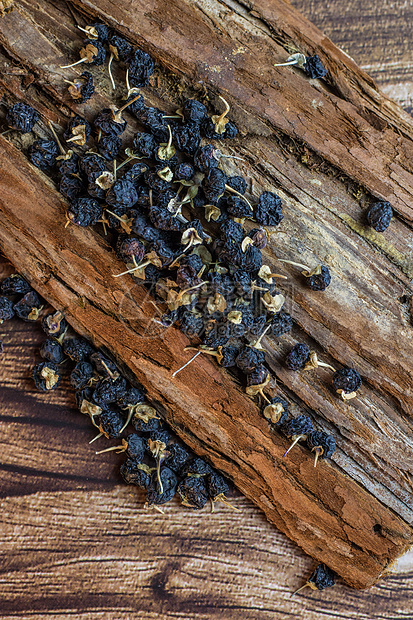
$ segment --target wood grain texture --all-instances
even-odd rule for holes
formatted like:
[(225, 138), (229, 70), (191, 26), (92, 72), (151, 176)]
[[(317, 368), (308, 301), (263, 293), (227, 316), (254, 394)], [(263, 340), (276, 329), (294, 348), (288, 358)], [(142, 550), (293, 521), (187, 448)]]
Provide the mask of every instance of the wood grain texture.
[[(388, 589), (381, 591), (376, 588), (371, 592), (375, 592), (372, 596), (376, 595), (380, 596), (380, 599), (370, 598), (370, 595), (358, 595), (362, 597), (365, 596), (367, 597), (360, 599), (367, 601), (365, 608), (360, 606), (360, 600), (356, 595), (356, 599), (352, 599), (354, 607), (344, 610), (341, 612), (343, 615), (339, 617), (359, 617), (358, 614), (357, 608), (360, 609), (367, 610), (365, 614), (368, 617), (374, 618), (377, 617), (401, 617), (394, 615), (398, 613), (396, 605), (400, 602), (400, 609), (406, 610), (407, 618), (411, 612), (409, 608), (404, 606), (406, 602), (404, 599), (400, 599), (400, 601), (398, 597), (403, 593), (398, 593), (397, 586), (398, 581), (391, 581), (391, 588), (392, 597), (394, 597), (392, 601), (390, 601), (390, 606), (386, 607), (386, 611), (382, 613), (388, 615), (382, 615), (384, 616), (378, 615), (373, 614), (381, 614), (381, 613), (377, 608), (377, 600), (382, 600), (381, 596), (385, 596), (388, 603), (391, 597), (383, 594), (384, 591), (388, 593)], [(297, 608), (295, 613), (298, 614), (302, 612), (307, 614), (307, 615), (303, 617), (311, 617), (308, 614), (312, 613), (315, 614), (316, 612), (316, 606), (311, 610), (305, 606), (301, 609)], [(164, 614), (170, 612), (164, 611), (159, 611), (160, 609), (164, 609), (165, 605), (161, 605), (161, 607), (158, 607), (158, 611), (153, 612), (158, 615), (152, 616), (158, 618), (163, 617), (169, 617)], [(272, 612), (281, 614), (284, 613), (288, 613), (285, 611), (281, 611), (281, 606), (279, 609), (275, 603), (271, 608)], [(381, 247), (378, 244), (380, 240), (378, 241), (375, 239), (371, 239), (367, 240), (373, 245), (373, 252), (375, 247), (377, 249)], [(217, 617), (213, 614), (220, 614), (210, 609), (206, 613), (208, 614), (201, 617)], [(250, 617), (268, 617), (263, 615), (261, 616), (258, 614), (265, 611), (260, 610)], [(399, 237), (400, 246), (402, 249), (403, 243), (403, 239), (402, 228), (401, 233)], [(358, 213), (358, 207), (355, 203), (353, 206), (355, 215), (359, 214)], [(396, 302), (394, 308), (396, 313), (400, 311)], [(193, 613), (198, 613), (193, 611), (193, 609), (189, 609), (187, 616)], [(231, 617), (226, 614), (227, 612), (221, 612), (223, 615), (219, 617)], [(98, 612), (106, 615), (112, 613), (107, 611)], [(329, 614), (328, 606), (322, 613)], [(223, 583), (227, 583), (227, 588), (231, 588), (232, 583), (225, 582)], [(405, 288), (403, 282), (401, 288), (404, 294)], [(361, 476), (365, 476), (365, 471), (361, 471), (360, 474)], [(245, 607), (241, 607), (242, 611), (241, 613), (245, 613)], [(397, 254), (393, 253), (392, 258), (395, 259)], [(97, 614), (96, 605), (93, 608), (95, 613)], [(153, 617), (150, 615), (144, 615), (141, 617)], [(326, 593), (323, 594), (323, 600), (325, 600)], [(85, 611), (85, 614), (92, 613), (92, 612)], [(298, 180), (297, 183), (297, 187), (296, 192), (298, 192)], [(187, 617), (184, 611), (184, 615), (180, 617), (185, 617)], [(395, 292), (393, 288), (394, 295), (399, 294)], [(295, 553), (299, 555), (299, 553), (296, 549)], [(101, 617), (97, 615), (93, 615), (93, 617)], [(103, 617), (113, 617), (108, 615), (107, 615)], [(378, 296), (377, 303), (380, 301)], [(354, 219), (355, 223), (357, 220), (355, 217)], [(191, 514), (189, 518), (194, 516)], [(388, 579), (385, 583), (389, 583)], [(407, 582), (408, 586), (411, 582)], [(81, 416), (81, 420), (84, 421), (82, 417)], [(365, 478), (363, 478), (364, 482), (365, 484)], [(196, 521), (197, 516), (194, 517)], [(348, 615), (350, 614), (355, 614), (357, 615)], [(249, 617), (251, 616), (242, 616), (245, 617)], [(397, 274), (397, 278), (400, 276)], [(361, 455), (357, 455), (358, 458)], [(311, 597), (305, 597), (306, 599)], [(124, 613), (129, 613), (128, 611)], [(174, 617), (179, 617), (175, 615)], [(284, 617), (280, 615), (279, 617)], [(86, 617), (85, 615), (81, 617)], [(56, 573), (53, 575), (56, 576)], [(288, 607), (285, 608), (288, 610)], [(38, 616), (41, 617), (41, 614)], [(333, 194), (333, 192), (330, 193)], [(397, 234), (396, 237), (397, 240)], [(357, 593), (354, 594), (357, 595)], [(195, 615), (192, 616), (195, 617)], [(384, 274), (384, 269), (383, 272)], [(29, 509), (30, 511), (30, 506)], [(58, 613), (60, 612), (55, 612)]]

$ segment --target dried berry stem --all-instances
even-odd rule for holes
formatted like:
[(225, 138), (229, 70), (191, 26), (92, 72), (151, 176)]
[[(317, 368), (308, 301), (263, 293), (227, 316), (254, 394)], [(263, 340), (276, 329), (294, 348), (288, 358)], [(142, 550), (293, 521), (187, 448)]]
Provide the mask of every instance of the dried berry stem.
[(66, 156), (66, 152), (63, 147), (54, 129), (50, 120), (49, 119), (48, 124), (50, 129), (58, 145), (60, 151), (62, 155)]
[(85, 58), (82, 58), (78, 61), (72, 64), (64, 66), (60, 66), (60, 68), (65, 69), (70, 68), (85, 62), (88, 62), (88, 58), (87, 57), (83, 57)]
[(180, 372), (185, 368), (202, 353), (199, 350), (191, 359), (176, 371), (172, 374), (172, 378), (173, 378)]
[(111, 70), (111, 65), (113, 61), (114, 55), (114, 53), (112, 52), (109, 59), (108, 66), (108, 71), (109, 75), (113, 90), (116, 90), (116, 87)]

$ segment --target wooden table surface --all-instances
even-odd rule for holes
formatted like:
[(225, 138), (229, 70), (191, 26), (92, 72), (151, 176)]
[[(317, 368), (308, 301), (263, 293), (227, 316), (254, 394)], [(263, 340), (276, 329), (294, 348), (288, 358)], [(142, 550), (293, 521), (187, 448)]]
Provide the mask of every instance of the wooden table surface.
[[(251, 503), (234, 491), (231, 500), (240, 513), (220, 505), (217, 512), (184, 510), (176, 500), (166, 507), (165, 515), (143, 509), (143, 495), (122, 483), (117, 469), (122, 457), (95, 454), (95, 448), (87, 444), (93, 435), (87, 418), (76, 411), (73, 394), (64, 383), (58, 392), (46, 395), (34, 391), (29, 368), (39, 360), (38, 349), (44, 335), (39, 327), (13, 320), (0, 327), (4, 348), (0, 366), (1, 513), (1, 553), (0, 618), (102, 618), (109, 619), (144, 618), (148, 620), (181, 619), (208, 620), (213, 618), (264, 620), (295, 617), (307, 620), (361, 618), (388, 620), (413, 617), (413, 554), (406, 555), (395, 572), (367, 591), (354, 591), (340, 584), (321, 593), (307, 589), (290, 600), (290, 593), (302, 584), (315, 566), (313, 561), (271, 525)], [(376, 80), (383, 90), (407, 110), (413, 112), (413, 58), (411, 48), (412, 5), (408, 2), (373, 1), (340, 3), (336, 0), (293, 0), (295, 5)], [(4, 261), (0, 265), (0, 277), (5, 277), (12, 269)]]

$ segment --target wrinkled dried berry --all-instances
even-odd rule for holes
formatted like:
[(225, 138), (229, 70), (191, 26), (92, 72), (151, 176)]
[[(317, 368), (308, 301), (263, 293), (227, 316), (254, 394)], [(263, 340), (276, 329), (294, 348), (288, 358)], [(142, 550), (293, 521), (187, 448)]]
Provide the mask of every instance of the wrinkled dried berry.
[(104, 134), (119, 136), (121, 134), (125, 131), (127, 125), (126, 121), (118, 119), (113, 110), (111, 109), (104, 109), (97, 115), (93, 122), (93, 125), (98, 136), (100, 130)]
[(145, 248), (139, 240), (135, 237), (124, 237), (120, 236), (117, 242), (116, 251), (118, 258), (126, 263), (131, 263), (134, 259), (137, 263), (141, 262), (145, 254)]
[(268, 378), (269, 374), (268, 370), (263, 364), (259, 364), (254, 368), (252, 372), (247, 375), (247, 387), (256, 386), (260, 386), (265, 383)]
[(14, 315), (13, 302), (7, 297), (0, 297), (0, 324), (7, 320), (10, 320)]
[(306, 61), (303, 68), (306, 73), (311, 79), (322, 78), (327, 75), (327, 71), (324, 67), (318, 55), (306, 57)]
[(231, 216), (239, 218), (249, 218), (253, 215), (251, 210), (247, 203), (241, 198), (237, 196), (233, 195), (228, 197), (226, 201), (226, 205), (227, 211)]
[(217, 168), (210, 168), (206, 173), (202, 183), (203, 190), (208, 203), (216, 203), (225, 190), (226, 178), (227, 178), (225, 174), (221, 169)]
[(129, 79), (130, 85), (137, 88), (146, 87), (149, 83), (149, 77), (154, 73), (154, 61), (147, 53), (139, 49), (135, 49), (131, 55), (129, 69)]
[(106, 357), (99, 351), (93, 353), (89, 356), (89, 360), (93, 365), (95, 369), (100, 376), (104, 378), (109, 378), (113, 380), (119, 375), (118, 370), (116, 366), (111, 360)]
[(91, 64), (97, 66), (104, 64), (106, 57), (106, 50), (104, 46), (101, 41), (97, 40), (86, 39), (83, 46), (80, 51), (80, 56), (86, 64)]
[(296, 436), (303, 436), (304, 438), (309, 435), (313, 431), (313, 427), (311, 419), (307, 416), (303, 415), (300, 415), (295, 418), (288, 420), (281, 428), (282, 432), (289, 438), (293, 438)]
[(40, 354), (42, 358), (50, 362), (58, 364), (62, 363), (65, 359), (65, 355), (61, 346), (57, 341), (52, 338), (47, 338), (42, 344), (40, 348)]
[(218, 140), (227, 139), (232, 139), (236, 137), (238, 131), (234, 123), (230, 121), (226, 124), (224, 132), (220, 133), (216, 132), (214, 123), (210, 118), (202, 124), (202, 129), (204, 136), (208, 139)]
[[(138, 117), (139, 113), (142, 111), (145, 106), (144, 99), (144, 98), (141, 94), (138, 98), (135, 90), (135, 92), (133, 93), (126, 99), (125, 104), (131, 104), (129, 105), (128, 106), (128, 112)], [(129, 102), (133, 101), (133, 104)]]
[(93, 401), (101, 407), (117, 402), (126, 389), (126, 380), (121, 376), (115, 380), (105, 379), (100, 380), (96, 385), (93, 395)]
[(265, 360), (265, 355), (264, 351), (245, 346), (240, 352), (236, 359), (236, 364), (239, 369), (243, 372), (248, 374), (253, 372), (258, 365), (262, 364)]
[(93, 81), (93, 77), (90, 72), (84, 71), (80, 77), (73, 80), (68, 88), (68, 91), (72, 99), (79, 103), (83, 103), (89, 100), (93, 94), (95, 89)]
[(198, 124), (190, 123), (185, 125), (179, 126), (174, 130), (174, 142), (180, 151), (189, 156), (195, 156), (200, 146), (201, 140), (201, 136)]
[(35, 166), (44, 171), (49, 172), (51, 167), (55, 165), (57, 157), (59, 153), (58, 145), (54, 140), (38, 139), (29, 147), (28, 154), (30, 160)]
[(18, 274), (13, 274), (2, 281), (0, 285), (0, 291), (3, 295), (10, 296), (19, 294), (23, 295), (31, 291), (31, 287), (28, 283), (23, 277)]
[(106, 43), (108, 39), (110, 31), (109, 27), (107, 25), (97, 22), (93, 22), (95, 23), (90, 24), (85, 27), (85, 31), (88, 32), (91, 39), (97, 39), (103, 43)]
[(178, 484), (177, 491), (181, 499), (184, 506), (196, 509), (200, 509), (204, 507), (208, 498), (208, 493), (205, 480), (201, 477), (200, 478), (194, 477), (186, 477)]
[(59, 190), (62, 195), (68, 200), (72, 202), (76, 201), (85, 191), (82, 181), (76, 176), (70, 174), (68, 175), (62, 175), (59, 186)]
[(285, 365), (292, 370), (298, 370), (304, 367), (309, 358), (310, 352), (309, 348), (304, 344), (299, 343), (294, 346), (291, 350), (287, 356), (285, 361)]
[(76, 114), (69, 122), (68, 126), (64, 134), (65, 140), (73, 143), (79, 146), (84, 146), (89, 139), (91, 132), (91, 127), (87, 120), (82, 117)]
[(64, 353), (71, 359), (76, 362), (85, 361), (94, 351), (92, 346), (87, 340), (80, 338), (71, 338), (64, 341), (63, 346)]
[(275, 427), (280, 427), (285, 424), (288, 418), (289, 412), (288, 402), (280, 397), (273, 397), (270, 402), (264, 409), (263, 413), (265, 418)]
[(336, 448), (336, 442), (334, 437), (322, 431), (315, 431), (307, 435), (307, 444), (310, 450), (314, 451), (318, 454), (319, 458), (331, 458)]
[(80, 197), (68, 208), (67, 214), (70, 220), (75, 224), (82, 227), (96, 224), (102, 216), (103, 212), (102, 206), (98, 203), (96, 199), (89, 197)]
[(104, 158), (100, 155), (96, 153), (87, 153), (80, 158), (79, 165), (81, 171), (90, 181), (94, 181), (100, 174), (106, 170), (106, 164)]
[(188, 451), (178, 443), (173, 444), (168, 446), (165, 458), (163, 462), (163, 465), (173, 470), (175, 473), (180, 474), (182, 469), (187, 461), (189, 460), (190, 456)]
[(324, 291), (328, 287), (331, 282), (331, 277), (329, 269), (326, 266), (322, 265), (320, 267), (320, 274), (316, 273), (306, 278), (308, 286), (313, 290), (318, 291)]
[(328, 587), (331, 587), (335, 585), (335, 573), (324, 564), (319, 564), (314, 571), (308, 580), (309, 583), (314, 585), (318, 590), (322, 590)]
[(213, 471), (212, 467), (205, 461), (199, 457), (195, 457), (186, 463), (185, 467), (182, 470), (182, 476), (199, 475), (204, 476), (212, 473)]
[(56, 363), (50, 362), (43, 362), (35, 366), (33, 370), (33, 378), (37, 389), (44, 391), (49, 391), (57, 388), (59, 384), (61, 379), (61, 375), (59, 373), (59, 368)]
[(204, 104), (196, 100), (192, 99), (188, 99), (183, 102), (182, 107), (182, 113), (187, 123), (191, 123), (200, 124), (208, 119), (208, 115), (207, 110)]
[(224, 477), (214, 470), (212, 473), (207, 476), (206, 481), (207, 488), (208, 494), (212, 501), (217, 501), (221, 495), (221, 497), (225, 496), (229, 491), (229, 487)]
[(175, 473), (170, 469), (166, 467), (161, 468), (160, 476), (164, 493), (160, 493), (158, 480), (156, 472), (152, 472), (149, 486), (147, 490), (147, 502), (149, 506), (153, 504), (160, 505), (165, 503), (172, 499), (175, 494), (178, 483), (178, 480)]
[(336, 391), (342, 390), (346, 393), (351, 393), (356, 391), (360, 388), (362, 381), (359, 373), (355, 370), (349, 367), (343, 367), (343, 368), (335, 372), (333, 376), (333, 384)]
[(77, 363), (71, 373), (70, 378), (71, 385), (77, 390), (82, 389), (87, 386), (89, 382), (94, 376), (94, 369), (92, 365), (87, 362), (83, 361)]
[(100, 139), (97, 144), (99, 152), (106, 160), (111, 161), (115, 160), (118, 157), (122, 147), (122, 139), (118, 136), (110, 134), (111, 135), (102, 135)]
[(128, 484), (133, 484), (142, 488), (146, 490), (149, 486), (151, 481), (151, 472), (150, 468), (146, 465), (139, 463), (138, 459), (132, 459), (130, 458), (124, 462), (120, 468), (120, 472), (124, 480)]
[(42, 306), (42, 304), (36, 292), (30, 290), (21, 300), (15, 304), (13, 308), (15, 313), (17, 317), (22, 319), (25, 321), (36, 321), (39, 317)]
[(15, 103), (12, 108), (8, 110), (6, 118), (7, 125), (11, 128), (19, 131), (25, 133), (31, 132), (35, 124), (39, 119), (39, 114), (34, 108), (22, 102)]
[(393, 215), (393, 210), (389, 202), (380, 201), (375, 203), (369, 207), (366, 213), (367, 224), (377, 231), (382, 232), (387, 229), (389, 225)]
[(114, 32), (110, 32), (107, 40), (108, 44), (109, 50), (116, 60), (119, 61), (128, 62), (132, 53), (133, 48), (131, 44), (125, 39), (121, 37)]
[(104, 409), (100, 415), (99, 424), (99, 429), (106, 437), (111, 438), (117, 438), (120, 436), (123, 425), (123, 419), (122, 415), (119, 411), (112, 409)]
[(260, 196), (258, 204), (255, 210), (255, 218), (258, 223), (262, 225), (276, 226), (283, 220), (282, 207), (282, 201), (277, 195), (269, 191), (265, 191)]
[(227, 368), (234, 367), (236, 364), (236, 358), (238, 357), (239, 351), (238, 347), (228, 346), (224, 346), (221, 350), (222, 358), (220, 362), (219, 362), (222, 367)]
[(198, 317), (189, 311), (185, 310), (180, 315), (180, 326), (183, 333), (189, 337), (201, 335), (204, 329), (204, 325), (202, 317)]
[(271, 324), (271, 331), (272, 335), (278, 337), (288, 332), (292, 329), (293, 325), (293, 320), (291, 316), (287, 313), (282, 310), (277, 313), (272, 317)]

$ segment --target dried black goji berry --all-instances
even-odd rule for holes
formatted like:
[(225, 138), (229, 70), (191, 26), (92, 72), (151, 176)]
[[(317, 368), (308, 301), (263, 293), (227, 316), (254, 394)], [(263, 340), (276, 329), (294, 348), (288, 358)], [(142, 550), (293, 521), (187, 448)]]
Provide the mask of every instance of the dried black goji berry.
[(72, 99), (80, 103), (83, 103), (89, 100), (94, 93), (95, 89), (93, 81), (93, 77), (91, 73), (87, 71), (85, 71), (77, 78), (70, 82), (70, 86), (68, 87), (68, 91)]
[(102, 207), (97, 200), (91, 197), (82, 197), (77, 199), (74, 203), (72, 203), (67, 212), (69, 219), (76, 225), (83, 227), (96, 224), (98, 220), (102, 217), (103, 211)]
[(13, 309), (17, 317), (29, 322), (35, 321), (39, 318), (42, 304), (36, 292), (31, 290), (28, 294), (27, 292), (22, 299), (14, 305)]
[(93, 395), (93, 401), (101, 407), (104, 407), (117, 401), (125, 391), (127, 383), (124, 377), (120, 376), (113, 381), (109, 379), (101, 379), (96, 385)]
[(59, 192), (68, 200), (72, 202), (76, 201), (85, 191), (82, 181), (76, 176), (72, 174), (65, 174), (61, 176), (59, 187)]
[(291, 350), (287, 356), (285, 361), (285, 365), (292, 370), (298, 370), (304, 367), (306, 363), (309, 359), (310, 351), (307, 345), (299, 343), (295, 345)]
[(37, 389), (44, 391), (49, 391), (55, 389), (59, 386), (61, 378), (58, 365), (52, 362), (43, 362), (35, 366), (33, 370), (33, 378)]
[(147, 490), (147, 502), (149, 506), (153, 504), (160, 505), (165, 503), (171, 500), (175, 494), (178, 484), (178, 480), (175, 473), (170, 469), (166, 467), (163, 467), (160, 473), (160, 477), (162, 484), (163, 491), (161, 494), (159, 487), (158, 480), (156, 472), (152, 472), (149, 486)]
[(7, 320), (10, 320), (14, 315), (13, 302), (7, 297), (0, 297), (0, 324)]
[(359, 373), (355, 369), (348, 367), (344, 367), (336, 371), (333, 376), (333, 384), (336, 391), (342, 390), (346, 393), (351, 393), (356, 391), (360, 388), (362, 381)]
[(336, 442), (333, 436), (328, 434), (323, 431), (315, 431), (308, 434), (307, 437), (307, 445), (311, 451), (315, 452), (316, 455), (315, 460), (314, 467), (316, 466), (318, 458), (331, 458), (336, 448)]
[(208, 114), (207, 109), (204, 104), (199, 101), (192, 99), (188, 99), (183, 102), (182, 107), (182, 113), (186, 121), (189, 123), (201, 124), (203, 122), (208, 119)]
[(303, 66), (303, 68), (306, 73), (311, 79), (322, 78), (327, 75), (327, 71), (324, 67), (318, 55), (311, 56), (307, 57), (306, 56), (306, 60)]
[(393, 216), (393, 210), (389, 202), (384, 201), (380, 201), (375, 203), (369, 207), (366, 213), (366, 218), (368, 225), (375, 229), (377, 232), (382, 232), (387, 229)]
[(67, 322), (62, 312), (58, 311), (57, 312), (51, 313), (43, 317), (42, 322), (42, 327), (44, 331), (49, 337), (58, 338), (67, 330), (68, 326)]
[(94, 352), (94, 348), (88, 341), (83, 338), (70, 338), (64, 341), (63, 346), (64, 353), (71, 359), (76, 362), (84, 361)]
[(174, 131), (174, 141), (179, 150), (189, 156), (195, 156), (200, 146), (201, 140), (199, 125), (195, 123), (188, 123), (188, 124), (176, 127)]
[(277, 313), (272, 317), (271, 324), (271, 334), (278, 337), (288, 332), (292, 329), (293, 325), (293, 320), (291, 316), (287, 313), (282, 310)]
[(327, 266), (321, 265), (320, 268), (320, 273), (313, 274), (306, 278), (308, 286), (313, 290), (318, 291), (324, 291), (328, 287), (331, 282), (331, 275)]
[(31, 132), (35, 124), (39, 119), (39, 115), (37, 111), (29, 105), (22, 102), (17, 102), (14, 106), (7, 111), (6, 122), (9, 127), (24, 133)]
[(49, 172), (51, 167), (55, 165), (57, 157), (59, 153), (58, 145), (54, 140), (38, 139), (29, 147), (28, 152), (29, 159), (35, 166), (44, 171)]
[(236, 359), (236, 364), (239, 369), (243, 372), (248, 374), (253, 372), (258, 365), (262, 364), (265, 360), (265, 352), (261, 350), (252, 348), (252, 347), (245, 346), (240, 352)]
[(182, 500), (182, 504), (187, 507), (196, 509), (200, 509), (204, 507), (208, 498), (208, 493), (205, 480), (201, 477), (200, 478), (192, 477), (185, 477), (179, 484), (177, 488), (177, 492)]
[(120, 472), (124, 480), (128, 484), (133, 484), (147, 490), (151, 482), (151, 469), (146, 465), (141, 463), (136, 459), (130, 458), (124, 462), (120, 468)]
[(147, 53), (140, 49), (134, 49), (131, 55), (129, 69), (129, 81), (132, 86), (137, 88), (146, 87), (149, 83), (149, 77), (154, 73), (154, 61)]
[(77, 363), (71, 373), (70, 378), (71, 385), (77, 390), (82, 389), (87, 386), (89, 382), (94, 376), (94, 370), (93, 366), (89, 363), (85, 361), (82, 361)]
[(104, 109), (96, 116), (93, 122), (93, 125), (98, 136), (100, 131), (104, 134), (112, 134), (118, 136), (124, 132), (126, 128), (127, 122), (117, 116), (112, 109)]
[(17, 294), (23, 295), (31, 291), (32, 289), (28, 282), (19, 274), (13, 274), (2, 281), (0, 285), (0, 292), (4, 295), (8, 296), (19, 295)]
[(65, 360), (65, 356), (63, 350), (61, 346), (55, 339), (51, 338), (47, 338), (42, 344), (40, 348), (40, 354), (42, 358), (46, 360), (54, 363), (59, 364)]
[(110, 134), (111, 135), (102, 135), (100, 139), (97, 144), (99, 152), (106, 160), (111, 161), (115, 160), (119, 155), (120, 151), (122, 147), (122, 139), (118, 136)]
[(262, 225), (276, 226), (283, 220), (282, 207), (282, 200), (275, 194), (273, 192), (265, 191), (260, 196), (258, 204), (255, 210), (255, 218), (258, 223)]
[(213, 473), (213, 469), (206, 461), (199, 457), (195, 457), (187, 462), (182, 471), (182, 476), (199, 475), (204, 476)]

